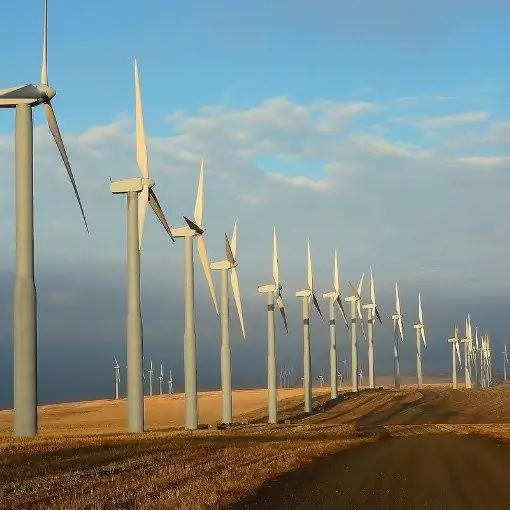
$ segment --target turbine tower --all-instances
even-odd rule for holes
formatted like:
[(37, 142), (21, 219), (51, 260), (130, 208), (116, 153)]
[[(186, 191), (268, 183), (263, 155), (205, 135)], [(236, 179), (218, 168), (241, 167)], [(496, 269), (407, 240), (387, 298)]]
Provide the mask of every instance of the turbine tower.
[[(398, 333), (401, 335), (399, 340), (403, 342), (403, 328), (402, 315), (399, 296), (398, 286), (398, 282), (395, 282), (396, 312), (390, 317), (393, 321), (393, 332), (394, 354), (394, 382), (395, 388), (400, 388), (401, 383), (400, 376), (399, 342)], [(397, 331), (397, 324), (398, 326), (398, 332)]]
[(374, 315), (382, 325), (382, 320), (376, 303), (374, 283), (372, 269), (370, 266), (370, 296), (371, 302), (363, 305), (363, 308), (367, 310), (368, 338), (368, 351), (369, 373), (369, 387), (373, 389), (375, 386), (374, 351), (373, 330)]
[(225, 240), (226, 260), (210, 263), (210, 269), (220, 271), (221, 287), (220, 318), (221, 340), (221, 376), (222, 398), (222, 423), (229, 424), (233, 423), (232, 400), (231, 365), (230, 333), (229, 331), (229, 302), (228, 275), (230, 272), (230, 282), (240, 323), (243, 339), (246, 339), (239, 283), (237, 272), (236, 249), (237, 244), (236, 237), (236, 223), (235, 221), (232, 234), (231, 243), (225, 233)]
[(151, 358), (150, 360), (150, 367), (148, 371), (149, 377), (149, 396), (152, 396), (153, 394), (153, 374), (154, 372), (153, 367), (153, 363)]
[(479, 389), (481, 386), (481, 373), (479, 369), (479, 359), (481, 355), (478, 333), (478, 327), (475, 327), (475, 338), (474, 357), (475, 379), (475, 386)]
[(507, 381), (507, 369), (508, 359), (507, 346), (505, 342), (504, 350), (502, 353), (503, 357), (503, 361), (504, 379), (505, 384)]
[(363, 333), (366, 339), (362, 318), (361, 307), (361, 294), (364, 276), (363, 272), (356, 289), (349, 280), (348, 285), (352, 288), (353, 294), (344, 299), (348, 302), (350, 302), (351, 324), (351, 369), (352, 389), (353, 393), (358, 391), (358, 361), (357, 342), (356, 319), (356, 312), (357, 310)]
[(361, 390), (363, 383), (363, 370), (362, 366), (360, 366), (359, 375), (359, 387)]
[(163, 365), (161, 362), (160, 367), (160, 375), (158, 376), (159, 382), (159, 394), (162, 395), (163, 393), (163, 386), (164, 374), (163, 369)]
[(310, 413), (312, 409), (312, 388), (311, 365), (310, 338), (310, 308), (312, 301), (315, 308), (323, 321), (324, 319), (317, 300), (315, 290), (313, 286), (313, 277), (311, 257), (310, 243), (308, 238), (307, 243), (307, 280), (308, 288), (296, 292), (296, 297), (302, 298), (303, 330), (303, 366), (304, 388), (304, 413)]
[(283, 287), (280, 285), (279, 275), (276, 230), (274, 226), (273, 237), (273, 284), (264, 285), (258, 287), (258, 292), (267, 295), (267, 316), (268, 320), (267, 325), (268, 356), (267, 361), (268, 387), (268, 423), (273, 424), (277, 424), (277, 393), (276, 391), (277, 379), (275, 340), (274, 306), (275, 300), (283, 320), (286, 333), (288, 333), (288, 326), (284, 306), (283, 297), (281, 292)]
[(204, 168), (202, 159), (200, 169), (193, 221), (184, 216), (186, 226), (172, 229), (172, 235), (176, 238), (184, 238), (184, 312), (185, 318), (184, 341), (184, 367), (185, 389), (185, 429), (193, 430), (198, 428), (197, 379), (195, 315), (193, 242), (193, 238), (197, 237), (197, 249), (216, 313), (219, 314), (208, 256), (203, 235), (205, 231), (202, 224), (203, 216), (203, 188)]
[(464, 344), (464, 361), (465, 383), (465, 388), (471, 388), (471, 372), (470, 374), (471, 367), (470, 358), (472, 347), (471, 335), (470, 328), (470, 319), (469, 314), (465, 321), (465, 338), (461, 338), (459, 341)]
[(155, 183), (149, 176), (148, 159), (137, 62), (134, 61), (135, 101), (136, 149), (137, 164), (142, 177), (110, 182), (110, 191), (114, 194), (127, 194), (127, 347), (127, 383), (128, 431), (135, 433), (144, 432), (143, 351), (143, 332), (140, 299), (140, 254), (147, 204), (149, 204), (168, 234), (172, 239), (171, 230), (152, 187)]
[(0, 108), (15, 109), (15, 268), (13, 300), (14, 404), (14, 437), (34, 437), (38, 432), (37, 411), (37, 314), (36, 291), (34, 273), (34, 208), (33, 185), (33, 127), (32, 108), (43, 105), (49, 129), (58, 148), (76, 197), (87, 232), (88, 228), (80, 198), (51, 102), (57, 91), (48, 85), (47, 60), (47, 0), (44, 7), (43, 41), (40, 85), (27, 84), (0, 90)]
[(421, 299), (421, 295), (419, 292), (418, 299), (418, 323), (414, 325), (416, 332), (416, 349), (417, 381), (418, 389), (423, 388), (422, 368), (421, 345), (422, 340), (425, 349), (426, 347), (425, 328), (423, 320), (423, 316)]
[(114, 360), (114, 364), (113, 366), (114, 370), (115, 390), (115, 399), (117, 400), (119, 399), (119, 395), (120, 375), (120, 366), (117, 359), (115, 357)]
[(336, 399), (338, 396), (338, 367), (337, 348), (336, 325), (335, 303), (339, 308), (346, 326), (348, 330), (348, 324), (341, 296), (339, 278), (339, 274), (337, 250), (335, 248), (334, 253), (334, 263), (333, 292), (323, 293), (323, 298), (329, 300), (329, 315), (330, 351), (330, 373), (331, 399)]
[(452, 344), (452, 385), (453, 389), (457, 389), (457, 374), (456, 357), (456, 353), (458, 358), (459, 364), (461, 367), (461, 360), (459, 344), (458, 328), (455, 324), (454, 333), (454, 337), (448, 339), (448, 342)]
[(172, 372), (173, 371), (169, 370), (168, 388), (168, 392), (171, 396), (173, 393), (173, 383)]

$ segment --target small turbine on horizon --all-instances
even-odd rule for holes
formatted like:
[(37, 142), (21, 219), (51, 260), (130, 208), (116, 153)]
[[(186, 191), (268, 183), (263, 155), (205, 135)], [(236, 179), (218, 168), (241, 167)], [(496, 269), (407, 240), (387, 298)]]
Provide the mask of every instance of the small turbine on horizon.
[(416, 332), (416, 357), (417, 381), (418, 389), (421, 389), (423, 386), (422, 367), (421, 344), (422, 340), (425, 349), (426, 347), (425, 328), (423, 320), (423, 316), (421, 299), (421, 295), (419, 292), (418, 297), (418, 323), (414, 325)]
[(167, 382), (168, 382), (168, 394), (172, 395), (173, 393), (173, 383), (172, 372), (173, 371), (169, 370), (169, 378)]
[(462, 367), (459, 343), (458, 327), (459, 326), (455, 325), (454, 330), (454, 336), (447, 341), (452, 344), (452, 385), (453, 389), (457, 389), (457, 370), (456, 355), (457, 355), (460, 367), (461, 365)]
[(142, 177), (110, 182), (110, 191), (114, 194), (127, 194), (127, 295), (128, 299), (127, 316), (127, 399), (128, 431), (135, 433), (144, 432), (144, 426), (143, 354), (143, 331), (140, 299), (140, 255), (147, 205), (149, 204), (159, 220), (172, 240), (171, 230), (152, 187), (156, 184), (149, 177), (149, 168), (137, 62), (135, 59), (134, 64), (135, 98), (136, 154), (137, 164)]
[[(400, 302), (398, 287), (398, 283), (396, 280), (395, 286), (396, 312), (390, 317), (393, 321), (393, 333), (394, 355), (394, 384), (395, 388), (400, 388), (401, 383), (400, 378), (400, 368), (399, 345), (399, 339), (398, 334), (400, 334), (400, 340), (402, 343), (404, 339), (403, 334), (403, 318), (401, 309)], [(398, 333), (397, 330), (397, 324), (398, 326)]]
[(280, 312), (284, 325), (286, 333), (288, 333), (288, 326), (284, 306), (283, 297), (281, 292), (283, 287), (280, 283), (279, 274), (277, 245), (276, 230), (274, 226), (273, 235), (273, 258), (272, 262), (273, 268), (273, 284), (264, 285), (258, 287), (258, 292), (267, 295), (267, 332), (268, 352), (267, 363), (268, 385), (268, 423), (273, 424), (277, 424), (277, 392), (276, 388), (277, 382), (276, 353), (275, 346), (275, 329), (274, 314), (275, 300)]
[(358, 356), (357, 345), (356, 312), (357, 312), (363, 334), (366, 340), (365, 330), (364, 329), (361, 308), (361, 295), (364, 276), (363, 272), (356, 289), (349, 280), (348, 284), (354, 293), (345, 299), (345, 301), (350, 302), (351, 322), (351, 369), (352, 389), (353, 393), (358, 391)]
[(303, 340), (303, 366), (304, 388), (304, 413), (310, 413), (312, 409), (312, 387), (311, 364), (310, 337), (310, 307), (312, 302), (320, 317), (324, 321), (322, 313), (320, 309), (313, 284), (313, 277), (311, 256), (310, 243), (309, 238), (307, 241), (307, 280), (308, 288), (296, 292), (296, 296), (302, 299)]
[(465, 388), (467, 389), (471, 388), (471, 356), (472, 346), (471, 329), (470, 318), (469, 313), (465, 321), (465, 338), (461, 338), (459, 341), (464, 345), (464, 361), (465, 383)]
[(160, 375), (158, 376), (159, 382), (159, 395), (162, 395), (163, 393), (163, 384), (164, 378), (163, 365), (164, 364), (160, 363)]
[(374, 354), (373, 329), (374, 315), (382, 325), (382, 320), (376, 302), (374, 283), (372, 268), (370, 266), (370, 303), (364, 304), (362, 308), (367, 309), (368, 341), (368, 352), (369, 374), (369, 388), (375, 388), (375, 377)]
[(148, 371), (147, 370), (149, 377), (149, 396), (153, 396), (153, 376), (154, 372), (152, 359), (150, 359), (150, 367)]
[(230, 283), (240, 323), (241, 331), (244, 340), (246, 339), (243, 314), (241, 297), (237, 272), (237, 265), (236, 254), (237, 242), (236, 238), (237, 222), (235, 222), (230, 243), (228, 237), (225, 233), (225, 242), (226, 260), (210, 263), (210, 269), (220, 271), (221, 288), (220, 307), (221, 355), (221, 377), (222, 399), (222, 423), (229, 424), (233, 423), (232, 396), (231, 355), (229, 318), (229, 299), (228, 276), (230, 273)]
[(330, 373), (331, 399), (334, 399), (338, 397), (338, 368), (337, 347), (336, 324), (335, 303), (339, 308), (347, 328), (349, 328), (341, 296), (340, 285), (337, 250), (335, 248), (334, 253), (334, 261), (333, 292), (323, 293), (323, 298), (329, 300), (329, 317), (330, 349)]
[(114, 356), (114, 366), (113, 364), (114, 371), (115, 391), (115, 399), (117, 400), (119, 399), (119, 395), (120, 375), (120, 366), (117, 359)]

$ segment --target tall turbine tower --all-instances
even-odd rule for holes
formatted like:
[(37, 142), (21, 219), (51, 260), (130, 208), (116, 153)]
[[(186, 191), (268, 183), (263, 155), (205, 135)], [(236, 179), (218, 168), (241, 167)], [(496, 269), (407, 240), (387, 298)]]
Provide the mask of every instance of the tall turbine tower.
[(340, 288), (337, 249), (334, 249), (334, 263), (333, 292), (323, 293), (323, 298), (329, 300), (329, 315), (330, 351), (330, 373), (331, 399), (334, 399), (338, 397), (338, 367), (337, 348), (336, 325), (335, 303), (339, 308), (346, 326), (348, 330), (348, 324), (341, 296)]
[(504, 379), (505, 384), (507, 381), (507, 371), (508, 357), (507, 346), (505, 342), (504, 350), (502, 353), (503, 357), (503, 361)]
[(51, 102), (57, 91), (48, 85), (47, 60), (47, 0), (44, 4), (44, 20), (41, 79), (39, 85), (28, 84), (0, 90), (0, 108), (15, 108), (15, 269), (13, 301), (14, 401), (14, 437), (34, 437), (38, 432), (37, 413), (37, 315), (36, 292), (34, 274), (34, 226), (33, 181), (33, 129), (32, 108), (43, 105), (49, 129), (58, 148), (79, 205), (85, 226), (88, 233), (88, 228), (81, 202)]
[(374, 283), (372, 271), (372, 267), (370, 267), (370, 303), (363, 305), (363, 308), (367, 310), (368, 338), (368, 351), (369, 373), (369, 388), (375, 388), (375, 380), (374, 357), (373, 327), (374, 315), (382, 325), (382, 320), (376, 303)]
[(148, 371), (149, 379), (149, 396), (152, 396), (153, 394), (153, 376), (154, 372), (152, 359), (150, 359), (150, 367)]
[(268, 348), (267, 366), (268, 382), (268, 421), (271, 425), (277, 423), (277, 396), (276, 389), (277, 381), (275, 341), (274, 306), (275, 300), (280, 311), (284, 324), (285, 330), (288, 334), (288, 326), (284, 308), (283, 297), (281, 291), (283, 287), (280, 285), (279, 274), (276, 230), (274, 227), (273, 236), (273, 284), (258, 286), (258, 292), (267, 295), (267, 313), (268, 321), (267, 326)]
[(172, 372), (173, 371), (169, 370), (168, 388), (168, 392), (171, 396), (173, 393), (173, 383)]
[(219, 315), (210, 266), (203, 234), (205, 230), (202, 223), (203, 217), (203, 190), (204, 168), (202, 159), (200, 171), (194, 213), (194, 222), (184, 216), (186, 226), (172, 229), (172, 235), (176, 238), (184, 238), (184, 311), (185, 319), (184, 342), (184, 366), (185, 388), (185, 429), (193, 430), (198, 428), (197, 379), (195, 316), (193, 238), (197, 237), (197, 249), (216, 313)]
[(115, 357), (114, 360), (114, 366), (113, 364), (114, 371), (115, 391), (115, 399), (117, 400), (119, 399), (119, 395), (120, 375), (120, 364), (119, 366), (118, 361)]
[(454, 337), (448, 339), (448, 342), (452, 344), (452, 385), (453, 389), (457, 389), (457, 374), (456, 357), (456, 353), (458, 358), (459, 364), (461, 367), (461, 360), (459, 344), (458, 328), (455, 324), (454, 333)]
[(479, 369), (479, 358), (481, 354), (478, 333), (478, 328), (476, 325), (475, 330), (475, 340), (474, 357), (475, 379), (475, 387), (480, 388), (481, 386), (481, 373)]
[(128, 431), (135, 433), (144, 431), (143, 353), (143, 332), (140, 301), (140, 254), (147, 204), (149, 204), (172, 240), (171, 230), (152, 187), (156, 184), (149, 176), (148, 159), (137, 62), (134, 61), (135, 101), (136, 149), (137, 164), (142, 177), (110, 182), (110, 191), (114, 194), (127, 194), (127, 351), (127, 373)]
[(364, 276), (363, 272), (356, 289), (349, 280), (348, 284), (352, 290), (353, 294), (344, 299), (348, 302), (350, 302), (351, 322), (351, 369), (352, 389), (353, 393), (358, 391), (358, 361), (357, 342), (356, 319), (356, 312), (358, 313), (358, 317), (362, 328), (363, 334), (365, 335), (362, 319), (361, 306), (361, 294)]
[(310, 338), (310, 306), (312, 302), (322, 320), (324, 320), (316, 296), (315, 290), (313, 286), (313, 277), (311, 257), (310, 243), (308, 238), (307, 243), (307, 278), (308, 288), (296, 292), (296, 297), (302, 298), (303, 330), (303, 366), (304, 388), (304, 413), (310, 413), (312, 409), (312, 388), (311, 365)]
[(221, 345), (221, 377), (222, 399), (222, 423), (229, 424), (233, 423), (232, 402), (231, 367), (231, 356), (229, 322), (229, 304), (228, 275), (230, 272), (230, 282), (240, 323), (243, 339), (246, 338), (245, 332), (241, 298), (237, 273), (236, 248), (237, 244), (236, 239), (236, 223), (235, 221), (232, 234), (231, 243), (225, 233), (225, 240), (226, 260), (210, 263), (211, 269), (220, 271), (221, 284), (220, 313)]
[(465, 388), (471, 388), (471, 375), (470, 373), (471, 365), (470, 361), (471, 341), (469, 314), (465, 321), (465, 338), (461, 338), (459, 341), (464, 344), (464, 361), (465, 383)]
[[(398, 334), (400, 334), (400, 341), (404, 342), (403, 341), (403, 324), (402, 320), (403, 318), (401, 310), (398, 287), (398, 281), (395, 284), (396, 312), (390, 317), (393, 321), (393, 332), (394, 354), (394, 381), (395, 388), (400, 388), (401, 381), (400, 378), (400, 369), (399, 346), (399, 338)], [(398, 333), (397, 330), (397, 324), (398, 326)]]
[(162, 395), (163, 393), (163, 382), (164, 378), (163, 365), (164, 364), (160, 363), (160, 375), (158, 376), (159, 382), (159, 395)]
[(421, 299), (421, 295), (419, 292), (418, 299), (418, 323), (414, 325), (416, 332), (416, 347), (417, 351), (416, 353), (417, 375), (417, 381), (418, 389), (421, 389), (423, 386), (422, 367), (421, 346), (422, 340), (425, 348), (426, 348), (425, 327), (424, 327), (422, 307)]

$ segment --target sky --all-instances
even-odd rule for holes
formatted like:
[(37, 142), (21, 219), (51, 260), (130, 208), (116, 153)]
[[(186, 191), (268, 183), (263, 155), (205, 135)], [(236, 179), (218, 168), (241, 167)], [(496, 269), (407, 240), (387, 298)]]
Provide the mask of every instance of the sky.
[[(86, 234), (64, 169), (40, 111), (35, 111), (35, 235), (39, 322), (39, 394), (41, 402), (112, 396), (113, 388), (112, 356), (125, 359), (125, 199), (109, 193), (109, 181), (138, 175), (134, 151), (134, 107), (133, 58), (138, 58), (151, 176), (169, 222), (178, 227), (193, 210), (200, 159), (205, 159), (205, 236), (211, 260), (224, 257), (223, 237), (238, 219), (238, 260), (248, 339), (241, 340), (234, 307), (230, 310), (235, 387), (265, 385), (266, 333), (264, 300), (256, 286), (271, 282), (272, 227), (277, 226), (280, 268), (290, 323), (288, 336), (277, 321), (278, 364), (301, 366), (300, 304), (294, 293), (306, 285), (306, 238), (310, 236), (317, 293), (332, 289), (333, 250), (338, 247), (342, 288), (373, 266), (377, 297), (383, 318), (394, 312), (394, 283), (398, 278), (406, 329), (402, 352), (403, 369), (413, 374), (418, 291), (422, 296), (428, 344), (423, 373), (448, 373), (451, 361), (446, 340), (469, 312), (475, 324), (492, 336), (496, 372), (502, 371), (500, 352), (505, 342), (507, 305), (510, 295), (506, 280), (510, 270), (509, 225), (506, 212), (510, 179), (510, 97), (505, 49), (510, 46), (510, 8), (503, 0), (381, 1), (284, 0), (255, 2), (153, 1), (116, 0), (70, 3), (63, 0), (49, 0), (49, 82), (58, 92), (53, 102), (92, 233)], [(145, 356), (173, 370), (176, 388), (182, 388), (183, 284), (183, 242), (171, 243), (152, 213), (148, 211), (142, 251), (142, 298)], [(11, 305), (14, 251), (13, 111), (2, 109), (0, 119), (0, 253), (0, 318), (5, 326), (0, 332), (0, 408), (12, 404), (12, 344)], [(39, 82), (42, 28), (42, 0), (30, 11), (11, 1), (0, 33), (1, 87)], [(198, 263), (196, 267), (198, 370), (201, 388), (219, 386), (219, 325)], [(312, 363), (315, 376), (328, 366), (327, 327), (312, 315)], [(375, 331), (377, 369), (391, 372), (392, 326), (388, 320)], [(345, 331), (339, 331), (340, 360), (347, 355)], [(365, 363), (366, 349), (360, 340), (361, 363)]]

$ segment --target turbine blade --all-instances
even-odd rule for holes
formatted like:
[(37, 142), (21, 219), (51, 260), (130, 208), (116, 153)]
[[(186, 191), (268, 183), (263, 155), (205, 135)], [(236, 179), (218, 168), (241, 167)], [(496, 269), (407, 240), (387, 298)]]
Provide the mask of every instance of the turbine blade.
[(313, 279), (312, 266), (311, 257), (310, 242), (308, 238), (307, 243), (307, 280), (308, 286), (310, 291), (313, 291)]
[(370, 297), (372, 304), (375, 304), (376, 302), (375, 295), (374, 282), (373, 278), (372, 267), (370, 267)]
[(236, 256), (237, 242), (237, 219), (234, 223), (231, 239), (230, 244), (231, 249), (234, 260)]
[(352, 290), (354, 295), (359, 299), (361, 299), (361, 297), (356, 288), (354, 287), (350, 281), (348, 281), (348, 284)]
[(313, 293), (312, 296), (313, 303), (315, 307), (323, 322), (324, 322), (324, 318), (322, 313), (315, 293)]
[(196, 199), (194, 213), (194, 219), (197, 225), (202, 225), (203, 207), (203, 185), (204, 163), (202, 158), (201, 164), (198, 183)]
[(197, 247), (199, 256), (204, 272), (205, 277), (208, 285), (212, 300), (217, 314), (219, 315), (219, 312), (213, 283), (212, 276), (205, 243), (204, 239), (201, 235), (197, 237)]
[(401, 341), (403, 341), (403, 326), (402, 319), (399, 315), (399, 318), (397, 319), (399, 331), (400, 333)]
[(361, 318), (360, 323), (362, 332), (365, 342), (369, 343), (368, 342), (364, 326), (364, 323), (362, 319)]
[(42, 56), (41, 74), (41, 78), (40, 85), (48, 85), (47, 62), (47, 0), (45, 0), (44, 7), (43, 35)]
[(421, 299), (421, 295), (419, 292), (419, 320), (420, 324), (423, 324), (423, 319), (422, 306)]
[(175, 242), (175, 240), (172, 234), (170, 226), (167, 221), (163, 211), (155, 194), (152, 188), (149, 188), (149, 197), (148, 201), (153, 211), (168, 234), (171, 239)]
[(236, 268), (235, 267), (230, 270), (230, 277), (234, 300), (236, 307), (240, 323), (243, 339), (246, 339), (244, 322), (242, 304), (238, 277)]
[(144, 229), (147, 206), (149, 199), (149, 187), (144, 185), (142, 191), (138, 193), (138, 227), (139, 247), (139, 251), (141, 248), (143, 233)]
[(135, 118), (136, 140), (136, 157), (138, 166), (143, 178), (149, 178), (148, 160), (146, 140), (144, 126), (143, 113), (141, 99), (140, 86), (137, 62), (135, 59), (134, 64), (135, 95)]
[(206, 231), (200, 227), (189, 219), (187, 217), (183, 216), (183, 217), (187, 224), (190, 229), (195, 231), (198, 235), (201, 235)]
[(280, 293), (277, 297), (276, 302), (283, 320), (286, 333), (288, 333), (288, 325), (285, 311), (283, 299)]
[(338, 262), (337, 249), (335, 249), (334, 252), (334, 289), (337, 294), (341, 293), (340, 292), (339, 279), (339, 271)]
[(422, 325), (421, 329), (420, 327), (421, 335), (425, 349), (427, 347), (425, 333), (425, 329)]
[(276, 233), (276, 229), (274, 226), (273, 241), (273, 276), (274, 282), (278, 293), (279, 285), (279, 276), (278, 259), (277, 242)]
[(361, 295), (363, 283), (364, 277), (364, 273), (363, 273), (359, 281), (357, 289), (357, 293), (360, 299), (361, 299)]
[(226, 257), (230, 264), (233, 266), (235, 263), (236, 262), (232, 251), (231, 246), (229, 242), (227, 234), (225, 234), (226, 250)]
[(89, 229), (87, 223), (84, 211), (79, 194), (68, 158), (61, 136), (60, 132), (53, 108), (50, 101), (43, 103), (48, 125), (48, 126), (58, 148), (62, 159), (65, 166), (78, 203), (87, 232), (89, 233)]
[(358, 314), (359, 319), (361, 320), (363, 319), (361, 305), (361, 301), (359, 300), (356, 301), (356, 306)]
[(459, 365), (462, 366), (460, 351), (459, 344), (458, 342), (455, 342), (455, 346), (457, 354), (457, 356), (459, 361)]
[(349, 329), (349, 327), (345, 311), (342, 301), (340, 296), (337, 296), (336, 301), (336, 302), (339, 307), (347, 329)]
[(376, 316), (378, 319), (381, 325), (382, 323), (382, 319), (377, 306), (374, 309)]
[(401, 311), (399, 295), (398, 288), (398, 282), (396, 282), (395, 285), (396, 306), (397, 315), (401, 315)]

